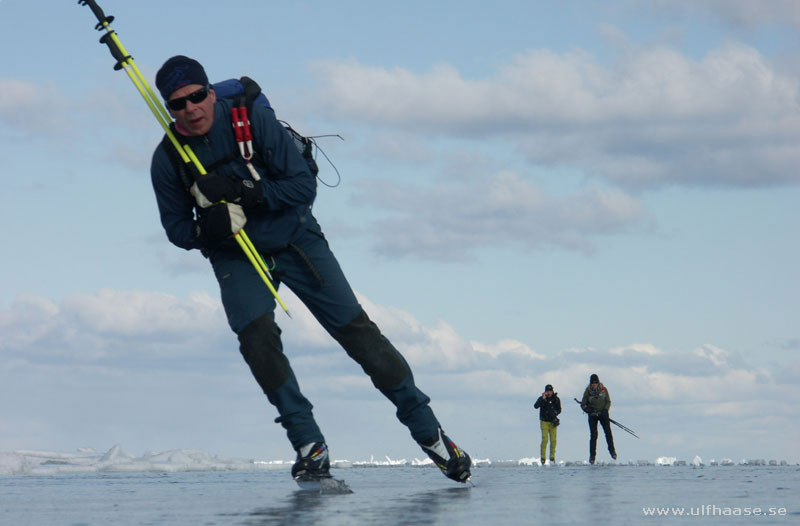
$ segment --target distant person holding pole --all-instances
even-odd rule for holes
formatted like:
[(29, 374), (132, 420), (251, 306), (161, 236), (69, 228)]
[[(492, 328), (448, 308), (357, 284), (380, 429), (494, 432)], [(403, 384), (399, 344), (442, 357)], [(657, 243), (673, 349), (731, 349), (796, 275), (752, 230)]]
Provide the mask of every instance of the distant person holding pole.
[(557, 427), (560, 423), (558, 417), (561, 411), (561, 403), (551, 384), (547, 384), (542, 395), (535, 401), (534, 408), (539, 409), (540, 426), (542, 435), (540, 451), (540, 455), (541, 465), (545, 464), (547, 446), (549, 439), (550, 447), (550, 460), (551, 464), (555, 463), (555, 459), (557, 439)]
[(588, 422), (590, 430), (590, 456), (589, 460), (590, 464), (594, 464), (596, 457), (596, 446), (598, 435), (597, 427), (598, 421), (601, 423), (605, 436), (609, 452), (613, 460), (617, 459), (610, 422), (609, 411), (611, 403), (610, 394), (604, 385), (599, 382), (599, 378), (597, 374), (590, 375), (590, 382), (584, 392), (581, 402), (581, 407), (588, 415)]

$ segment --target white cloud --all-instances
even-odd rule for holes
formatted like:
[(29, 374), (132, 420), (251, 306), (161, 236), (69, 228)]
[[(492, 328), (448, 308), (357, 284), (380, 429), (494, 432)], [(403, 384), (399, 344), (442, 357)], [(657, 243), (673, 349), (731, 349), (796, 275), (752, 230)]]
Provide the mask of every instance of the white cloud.
[[(504, 371), (519, 378), (533, 376), (538, 384), (561, 382), (573, 389), (583, 389), (592, 371), (608, 378), (636, 399), (673, 399), (681, 390), (702, 393), (710, 400), (724, 399), (722, 384), (735, 380), (739, 390), (756, 389), (756, 383), (773, 382), (770, 372), (733, 361), (730, 352), (712, 344), (705, 344), (687, 353), (666, 352), (650, 342), (611, 347), (608, 351), (569, 349), (550, 355), (532, 350), (525, 342), (507, 338), (494, 342), (470, 341), (460, 336), (453, 326), (441, 320), (430, 326), (424, 325), (410, 313), (391, 307), (379, 305), (359, 294), (359, 300), (384, 333), (415, 367), (445, 375), (471, 374), (476, 371)], [(196, 292), (184, 298), (148, 291), (119, 291), (104, 289), (92, 294), (79, 294), (67, 298), (59, 304), (45, 298), (29, 295), (20, 296), (9, 308), (0, 310), (0, 328), (4, 335), (0, 349), (7, 357), (45, 364), (92, 363), (123, 368), (131, 366), (131, 358), (153, 360), (185, 359), (188, 354), (209, 360), (225, 348), (225, 361), (230, 357), (229, 351), (238, 347), (235, 336), (228, 328), (219, 300), (204, 292)], [(275, 319), (282, 325), (286, 354), (315, 363), (326, 363), (326, 373), (350, 375), (353, 370), (348, 358), (295, 296), (284, 289), (281, 293), (294, 317), (290, 320), (277, 310)], [(205, 364), (199, 363), (188, 368), (200, 372)]]
[(509, 356), (516, 356), (531, 359), (542, 359), (542, 355), (536, 353), (522, 342), (508, 339), (493, 343), (469, 341), (460, 336), (450, 324), (440, 320), (433, 326), (424, 326), (410, 313), (393, 308), (380, 306), (359, 294), (359, 300), (370, 317), (380, 327), (382, 331), (411, 363), (425, 367), (430, 366), (448, 371), (455, 371), (469, 369), (481, 365), (499, 367), (503, 359)]
[[(2, 428), (18, 430), (0, 442), (15, 447), (54, 447), (52, 441), (64, 436), (85, 445), (89, 437), (141, 446), (131, 437), (158, 436), (155, 430), (177, 420), (192, 428), (185, 437), (172, 428), (168, 447), (204, 447), (195, 441), (206, 407), (218, 408), (220, 423), (212, 432), (205, 425), (202, 443), (224, 444), (231, 442), (224, 430), (244, 425), (258, 434), (271, 418), (253, 417), (267, 405), (238, 354), (235, 337), (227, 327), (217, 299), (202, 291), (183, 298), (152, 292), (102, 290), (95, 293), (75, 295), (59, 302), (31, 295), (20, 296), (9, 308), (0, 309), (0, 398), (18, 403), (4, 406)], [(638, 456), (646, 459), (685, 442), (694, 454), (706, 454), (673, 427), (678, 418), (684, 431), (716, 441), (740, 431), (741, 423), (729, 420), (730, 413), (754, 410), (744, 416), (750, 423), (796, 429), (793, 414), (785, 402), (794, 384), (777, 382), (771, 371), (732, 360), (734, 353), (709, 343), (689, 351), (664, 351), (652, 343), (638, 343), (601, 350), (570, 349), (548, 354), (534, 351), (524, 342), (508, 339), (491, 342), (468, 341), (444, 320), (427, 326), (407, 312), (359, 297), (367, 312), (410, 362), (420, 387), (433, 398), (437, 415), (455, 432), (467, 413), (481, 416), (469, 429), (494, 444), (502, 436), (516, 443), (523, 438), (526, 418), (535, 419), (532, 403), (547, 383), (554, 385), (564, 404), (563, 422), (576, 424), (581, 415), (570, 398), (580, 397), (591, 373), (597, 373), (611, 392), (613, 416), (648, 438), (646, 444), (659, 450)], [(285, 348), (302, 386), (340, 442), (347, 442), (356, 431), (339, 424), (351, 420), (341, 404), (357, 404), (360, 419), (389, 419), (391, 413), (364, 375), (291, 294), (284, 295), (294, 319), (275, 313), (284, 329)], [(269, 434), (278, 451), (284, 451), (280, 433)], [(574, 433), (566, 433), (565, 447), (578, 439)], [(85, 437), (76, 431), (75, 422), (84, 422)], [(387, 435), (380, 440), (387, 445), (396, 440)], [(166, 447), (144, 442), (140, 448)], [(520, 420), (519, 411), (530, 412)]]
[[(34, 362), (51, 363), (54, 359), (61, 364), (65, 358), (115, 365), (128, 366), (131, 359), (145, 357), (155, 361), (186, 358), (187, 354), (210, 359), (221, 349), (238, 349), (238, 342), (228, 327), (220, 300), (203, 291), (193, 293), (184, 298), (153, 291), (103, 289), (95, 293), (71, 295), (58, 304), (50, 300), (29, 294), (18, 297), (8, 309), (0, 309), (0, 328), (4, 335), (0, 349), (10, 355)], [(504, 339), (496, 343), (470, 342), (458, 335), (452, 326), (442, 321), (433, 326), (425, 326), (408, 312), (375, 304), (361, 294), (357, 296), (370, 316), (409, 360), (417, 364), (449, 370), (462, 370), (509, 356), (543, 359), (522, 342)], [(279, 292), (291, 312), (291, 320), (279, 309), (275, 312), (276, 321), (283, 329), (284, 346), (292, 357), (314, 356), (314, 360), (328, 360), (331, 368), (348, 361), (347, 357), (295, 295), (283, 287)]]
[(705, 405), (727, 402), (730, 398), (730, 390), (735, 386), (737, 393), (737, 399), (744, 400), (751, 396), (762, 396), (757, 373), (749, 370), (733, 369), (721, 371), (715, 375), (694, 376), (645, 370), (646, 368), (637, 367), (626, 370), (616, 371), (614, 376), (616, 385), (623, 387), (621, 391), (625, 393), (625, 399), (651, 403), (657, 401), (691, 405), (701, 402)]
[[(797, 74), (781, 70), (753, 47), (727, 42), (695, 60), (670, 47), (629, 47), (609, 65), (583, 51), (560, 53), (538, 49), (519, 54), (487, 78), (469, 78), (451, 66), (441, 65), (423, 73), (363, 65), (355, 61), (317, 63), (316, 71), (325, 86), (325, 99), (318, 111), (370, 127), (367, 141), (405, 146), (416, 153), (404, 157), (407, 164), (419, 158), (419, 166), (410, 170), (432, 175), (424, 178), (370, 178), (358, 181), (353, 207), (374, 207), (383, 215), (363, 230), (373, 238), (373, 249), (378, 255), (449, 261), (469, 260), (473, 251), (509, 246), (535, 250), (552, 247), (591, 253), (603, 235), (651, 231), (655, 225), (637, 195), (644, 190), (678, 185), (752, 187), (797, 184), (800, 152), (795, 143), (800, 131), (800, 85)], [(584, 177), (577, 189), (565, 192), (557, 186), (562, 172)], [(385, 152), (385, 148), (360, 147), (362, 154)], [(425, 142), (408, 141), (411, 136), (427, 138)]]
[(714, 365), (719, 366), (725, 364), (729, 355), (729, 353), (723, 349), (710, 344), (707, 344), (694, 350), (694, 354), (703, 358), (710, 360)]
[(59, 305), (47, 299), (26, 294), (16, 298), (9, 309), (0, 309), (0, 328), (4, 335), (0, 348), (3, 352), (33, 362), (49, 363), (69, 361), (88, 362), (120, 360), (124, 364), (143, 359), (168, 360), (188, 354), (202, 354), (214, 349), (227, 328), (221, 306), (205, 292), (197, 292), (184, 299), (161, 293), (142, 291), (123, 291), (104, 289), (92, 294), (77, 294), (67, 297)]
[(663, 351), (651, 344), (643, 344), (635, 343), (627, 346), (616, 347), (609, 350), (609, 353), (622, 356), (630, 352), (654, 356), (663, 354)]
[(475, 341), (472, 342), (473, 349), (478, 352), (485, 353), (494, 358), (506, 353), (517, 354), (538, 359), (545, 359), (544, 355), (537, 353), (525, 344), (516, 340), (505, 339), (493, 344), (486, 344)]
[(585, 52), (556, 53), (546, 50), (532, 50), (517, 56), (490, 78), (471, 80), (445, 64), (425, 73), (365, 66), (354, 61), (319, 63), (315, 69), (327, 87), (323, 111), (372, 126), (482, 142), (515, 143), (532, 164), (551, 166), (571, 166), (636, 189), (667, 184), (755, 186), (796, 183), (800, 152), (793, 146), (800, 129), (797, 77), (777, 70), (759, 51), (742, 44), (725, 44), (696, 61), (670, 48), (637, 49), (620, 57), (618, 63), (607, 67)]
[(646, 8), (654, 8), (664, 12), (670, 12), (694, 16), (698, 12), (707, 12), (716, 16), (735, 27), (751, 30), (755, 29), (764, 24), (786, 24), (800, 30), (800, 10), (795, 0), (771, 0), (764, 2), (756, 2), (749, 0), (706, 0), (702, 2), (698, 2), (691, 0), (636, 0)]
[(109, 333), (124, 336), (159, 334), (179, 334), (205, 332), (219, 320), (221, 306), (205, 292), (195, 292), (186, 299), (180, 299), (166, 293), (143, 291), (119, 291), (108, 289), (103, 289), (94, 294), (78, 294), (71, 296), (64, 301), (63, 308), (69, 320), (99, 334)]
[(28, 134), (46, 135), (63, 132), (68, 122), (64, 114), (68, 106), (67, 100), (54, 85), (50, 84), (43, 86), (21, 80), (5, 78), (0, 78), (0, 127), (5, 127), (13, 134)]
[(645, 216), (641, 201), (621, 190), (590, 188), (565, 196), (557, 196), (511, 172), (499, 172), (481, 180), (468, 180), (454, 187), (446, 182), (425, 188), (372, 181), (364, 182), (354, 201), (368, 203), (388, 214), (386, 218), (375, 222), (375, 250), (380, 254), (397, 257), (418, 257), (443, 260), (468, 258), (472, 251), (487, 247), (511, 244), (530, 249), (552, 246), (587, 252), (593, 251), (595, 237), (639, 228)]

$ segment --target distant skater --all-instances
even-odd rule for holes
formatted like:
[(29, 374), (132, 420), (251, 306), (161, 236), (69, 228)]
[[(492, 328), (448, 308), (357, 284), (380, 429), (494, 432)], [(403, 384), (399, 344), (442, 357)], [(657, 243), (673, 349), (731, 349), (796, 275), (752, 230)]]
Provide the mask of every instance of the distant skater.
[(597, 374), (590, 375), (590, 382), (584, 392), (581, 403), (581, 407), (588, 415), (588, 423), (590, 431), (590, 456), (589, 460), (590, 464), (594, 464), (596, 457), (596, 446), (598, 435), (597, 425), (598, 421), (601, 423), (605, 436), (609, 452), (612, 459), (617, 459), (610, 422), (609, 411), (611, 404), (610, 394), (604, 385), (599, 382), (599, 378)]
[(545, 465), (546, 453), (549, 438), (550, 445), (550, 460), (551, 464), (555, 463), (556, 448), (557, 440), (557, 427), (560, 423), (558, 417), (561, 411), (561, 403), (551, 384), (547, 384), (542, 395), (535, 402), (534, 407), (539, 409), (540, 424), (542, 436), (540, 450), (540, 456), (541, 464)]

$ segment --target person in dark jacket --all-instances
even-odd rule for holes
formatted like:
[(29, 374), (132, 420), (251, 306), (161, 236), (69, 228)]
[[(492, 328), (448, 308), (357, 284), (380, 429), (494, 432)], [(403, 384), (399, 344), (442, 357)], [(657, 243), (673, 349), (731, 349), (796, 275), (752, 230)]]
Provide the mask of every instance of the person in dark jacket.
[(447, 477), (463, 483), (470, 477), (471, 458), (445, 435), (429, 404), (430, 400), (416, 385), (408, 363), (362, 309), (311, 210), (316, 194), (316, 180), (291, 137), (270, 109), (254, 103), (249, 115), (255, 152), (263, 162), (255, 166), (259, 176), (254, 178), (238, 151), (230, 116), (232, 101), (222, 98), (218, 100), (201, 63), (180, 54), (167, 60), (156, 74), (156, 84), (173, 119), (178, 138), (190, 147), (203, 165), (215, 169), (191, 182), (183, 181), (170, 155), (172, 145), (165, 141), (156, 148), (151, 162), (151, 178), (163, 227), (170, 242), (186, 250), (201, 249), (209, 259), (221, 290), (221, 298), (230, 328), (238, 337), (239, 349), (261, 389), (280, 414), (275, 421), (283, 426), (298, 457), (292, 469), (293, 478), (329, 476), (329, 455), (325, 439), (312, 414), (312, 404), (303, 395), (284, 351), (274, 313), (276, 300), (233, 238), (246, 223), (248, 236), (265, 261), (270, 263), (274, 286), (284, 284), (295, 293), (324, 328), (363, 369), (377, 389), (395, 405), (397, 418), (409, 429), (410, 434)]
[(550, 453), (549, 458), (551, 464), (555, 463), (556, 448), (557, 442), (557, 427), (560, 423), (558, 417), (561, 411), (561, 403), (559, 398), (553, 389), (553, 385), (547, 384), (542, 395), (535, 402), (534, 407), (539, 409), (540, 426), (542, 435), (540, 450), (540, 461), (543, 466), (545, 463), (545, 456), (549, 438), (550, 448)]
[(590, 430), (590, 456), (589, 460), (590, 464), (594, 464), (596, 457), (596, 445), (598, 436), (597, 425), (600, 421), (604, 432), (609, 452), (612, 458), (616, 460), (617, 456), (615, 449), (610, 422), (609, 410), (611, 403), (610, 395), (606, 387), (600, 382), (597, 374), (590, 375), (590, 383), (586, 388), (581, 401), (581, 407), (588, 415), (588, 422)]

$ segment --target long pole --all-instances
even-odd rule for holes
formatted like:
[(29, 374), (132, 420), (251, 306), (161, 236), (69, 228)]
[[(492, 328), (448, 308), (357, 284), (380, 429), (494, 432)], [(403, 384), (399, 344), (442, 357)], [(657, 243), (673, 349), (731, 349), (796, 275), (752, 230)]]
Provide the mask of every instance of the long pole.
[[(609, 419), (610, 422), (616, 425), (625, 431), (629, 433), (638, 439), (639, 437), (629, 428), (610, 418)], [(574, 397), (574, 401), (580, 405), (581, 405), (581, 402), (575, 398)], [(584, 411), (585, 412), (588, 414), (588, 412)]]
[[(117, 61), (114, 70), (124, 69), (163, 129), (184, 163), (194, 167), (197, 173), (201, 176), (207, 173), (197, 157), (188, 145), (182, 145), (170, 128), (171, 118), (163, 105), (152, 89), (110, 25), (114, 18), (105, 14), (95, 0), (78, 0), (79, 5), (88, 5), (98, 20), (95, 30), (107, 32), (100, 38), (100, 43), (107, 45), (112, 55)], [(278, 294), (269, 277), (269, 271), (265, 262), (243, 229), (233, 235), (240, 247), (279, 304), (285, 312), (291, 318), (288, 308)]]

